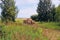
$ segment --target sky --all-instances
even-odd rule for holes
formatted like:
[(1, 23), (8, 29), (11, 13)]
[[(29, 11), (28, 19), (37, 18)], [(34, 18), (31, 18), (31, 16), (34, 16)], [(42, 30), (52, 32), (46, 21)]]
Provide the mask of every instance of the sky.
[[(21, 18), (30, 18), (31, 15), (37, 14), (36, 10), (39, 2), (39, 0), (15, 0), (16, 2), (16, 6), (18, 7), (19, 11), (18, 16), (16, 17)], [(51, 0), (53, 1), (51, 2), (57, 6), (60, 4), (60, 1), (58, 0)]]
[(16, 17), (21, 18), (29, 18), (31, 15), (36, 14), (37, 14), (36, 11), (37, 3), (38, 5), (39, 0), (16, 0), (16, 6), (18, 7), (19, 11), (18, 16)]
[[(17, 18), (30, 18), (31, 15), (37, 14), (36, 10), (39, 2), (39, 0), (15, 0), (16, 4), (17, 7), (19, 11), (18, 14)], [(53, 1), (51, 2), (57, 6), (60, 4), (60, 0), (51, 0)], [(1, 11), (0, 10), (0, 12), (1, 12)]]

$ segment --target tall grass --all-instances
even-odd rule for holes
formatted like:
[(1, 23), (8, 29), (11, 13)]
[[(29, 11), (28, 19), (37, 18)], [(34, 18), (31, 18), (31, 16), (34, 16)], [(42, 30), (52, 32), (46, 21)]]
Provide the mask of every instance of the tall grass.
[[(0, 25), (2, 29), (2, 34), (3, 34), (1, 39), (0, 37), (0, 40), (22, 40), (22, 39), (29, 40), (48, 40), (48, 39), (45, 35), (44, 37), (42, 33), (43, 31), (42, 30), (44, 29), (40, 28), (42, 27), (45, 28), (56, 29), (60, 30), (60, 23), (54, 22), (41, 22), (43, 23), (38, 22), (38, 25), (41, 27), (38, 27), (30, 26), (32, 25), (23, 24), (23, 20), (17, 19), (19, 20), (15, 20), (18, 22), (13, 23), (9, 23), (5, 25), (4, 23), (0, 23)], [(18, 37), (18, 35), (19, 35), (19, 36)], [(19, 38), (20, 39), (18, 39), (18, 38)]]
[(43, 26), (41, 27), (52, 29), (60, 30), (60, 22), (41, 22), (43, 23), (38, 23), (38, 24)]
[[(18, 38), (17, 38), (19, 34), (19, 36), (20, 40), (23, 40), (21, 39), (25, 38), (25, 40), (48, 40), (48, 38), (44, 36), (43, 36), (42, 32), (42, 28), (38, 27), (40, 28), (36, 28), (33, 26), (27, 25), (20, 23), (17, 22), (17, 23), (10, 24), (10, 22), (8, 25), (2, 24), (4, 25), (1, 24), (0, 26), (2, 26), (2, 31), (5, 32), (2, 38), (0, 39), (3, 40), (18, 40)], [(16, 35), (17, 32), (17, 36)], [(14, 36), (14, 37), (13, 38), (13, 36)]]

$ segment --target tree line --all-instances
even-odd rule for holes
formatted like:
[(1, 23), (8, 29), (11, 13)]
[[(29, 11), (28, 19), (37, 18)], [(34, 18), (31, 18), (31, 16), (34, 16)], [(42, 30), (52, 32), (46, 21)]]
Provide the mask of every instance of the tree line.
[[(60, 5), (57, 7), (56, 8), (54, 4), (53, 6), (51, 0), (39, 0), (39, 2), (36, 12), (37, 10), (38, 15), (32, 15), (31, 18), (36, 21), (47, 21), (45, 22), (51, 21), (55, 21), (59, 22), (60, 20)], [(12, 21), (10, 22), (15, 22), (15, 18), (16, 18), (18, 13), (18, 9), (15, 5), (15, 1), (13, 0), (1, 0), (0, 6), (2, 10), (1, 14), (1, 18), (2, 22), (7, 22), (5, 23)]]
[(31, 18), (36, 21), (43, 21), (48, 22), (52, 21), (55, 22), (59, 22), (60, 20), (60, 5), (57, 7), (56, 8), (54, 4), (53, 6), (51, 0), (39, 0), (39, 5), (38, 3), (37, 11), (38, 15), (32, 15)]

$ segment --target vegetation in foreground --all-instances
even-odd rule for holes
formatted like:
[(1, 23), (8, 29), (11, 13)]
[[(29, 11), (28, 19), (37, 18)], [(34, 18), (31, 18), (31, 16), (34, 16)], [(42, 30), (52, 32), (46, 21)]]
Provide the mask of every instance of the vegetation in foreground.
[(47, 37), (42, 35), (42, 28), (38, 27), (37, 28), (33, 26), (25, 24), (19, 23), (11, 23), (13, 24), (10, 23), (6, 25), (4, 24), (0, 24), (0, 26), (2, 30), (2, 38), (0, 38), (0, 40), (48, 40), (48, 38)]
[[(52, 23), (54, 22), (47, 23), (41, 22), (43, 23), (39, 22), (41, 23), (36, 23), (40, 26), (33, 25), (29, 25), (21, 23), (24, 21), (21, 20), (19, 21), (18, 21), (14, 23), (9, 23), (5, 25), (4, 23), (0, 23), (0, 27), (2, 30), (1, 29), (2, 33), (1, 31), (2, 35), (2, 38), (0, 34), (0, 40), (49, 40), (48, 37), (47, 37), (43, 35), (43, 30), (45, 30), (40, 27), (46, 28), (55, 29), (59, 29), (60, 31), (59, 27), (60, 27), (58, 24), (60, 23)], [(60, 38), (59, 36), (58, 40)], [(21, 21), (21, 22), (20, 23), (20, 21)]]
[[(40, 0), (39, 4), (38, 4), (38, 7), (37, 7), (37, 13), (38, 13), (38, 15), (33, 15), (31, 18), (34, 19), (35, 21), (41, 21), (40, 23), (38, 23), (39, 26), (36, 26), (36, 25), (33, 26), (33, 25), (27, 25), (27, 24), (23, 24), (23, 21), (22, 20), (19, 20), (19, 21), (15, 22), (15, 18), (16, 18), (18, 11), (16, 8), (14, 0), (1, 0), (2, 1), (2, 3), (0, 3), (1, 9), (2, 9), (2, 12), (1, 12), (1, 19), (3, 23), (0, 23), (0, 40), (50, 40), (51, 38), (49, 37), (50, 36), (49, 33), (48, 33), (49, 31), (45, 29), (43, 29), (43, 28), (47, 28), (48, 29), (49, 28), (49, 29), (57, 29), (57, 30), (60, 30), (60, 23), (55, 23), (60, 21), (60, 5), (59, 6), (55, 8), (55, 6), (52, 6), (52, 8), (51, 8), (51, 2), (49, 1), (44, 0), (44, 2), (42, 0)], [(56, 37), (54, 37), (54, 36), (56, 36), (56, 34), (59, 34), (60, 35), (60, 31), (57, 32), (57, 31), (53, 30), (53, 32), (51, 30), (50, 33), (52, 32), (52, 35), (54, 33), (53, 37), (56, 38)], [(58, 40), (60, 40), (60, 37), (58, 37)], [(43, 35), (43, 32), (44, 32), (44, 33), (46, 36)], [(53, 21), (53, 22), (49, 22), (49, 21)], [(42, 21), (45, 21), (45, 23), (43, 22)], [(6, 24), (4, 24), (4, 21)], [(52, 38), (52, 40), (55, 40)], [(9, 23), (12, 22), (12, 23)], [(47, 23), (46, 22), (47, 21)], [(43, 30), (45, 30), (43, 31)], [(57, 33), (55, 34), (55, 33)], [(48, 34), (46, 35), (46, 34)], [(13, 22), (14, 22), (14, 23)], [(41, 23), (42, 22), (42, 23)], [(42, 28), (41, 27), (42, 27)], [(48, 36), (47, 36), (48, 35)]]
[(37, 23), (43, 27), (43, 28), (47, 28), (51, 29), (60, 30), (60, 22), (39, 22)]

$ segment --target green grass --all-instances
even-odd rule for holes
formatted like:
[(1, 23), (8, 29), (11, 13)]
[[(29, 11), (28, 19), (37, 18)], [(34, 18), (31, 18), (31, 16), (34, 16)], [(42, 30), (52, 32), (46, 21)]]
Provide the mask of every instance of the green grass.
[[(38, 39), (37, 40), (39, 39), (40, 40), (47, 40), (49, 39), (45, 36), (43, 36), (42, 31), (43, 33), (42, 29), (43, 30), (41, 27), (45, 28), (56, 29), (60, 30), (60, 23), (50, 22), (41, 22), (43, 23), (39, 22), (38, 21), (38, 25), (41, 26), (36, 28), (34, 26), (23, 24), (23, 19), (19, 20), (21, 19), (16, 19), (17, 22), (11, 24), (5, 25), (4, 23), (0, 23), (0, 27), (2, 28), (2, 32), (3, 36), (1, 39), (0, 37), (0, 40), (13, 40), (13, 36), (17, 33), (20, 33), (18, 34), (21, 38), (25, 36), (25, 39), (28, 40), (35, 40), (37, 37)], [(14, 40), (18, 40), (19, 39), (15, 37)], [(4, 36), (5, 36), (6, 37), (4, 37)]]
[(53, 29), (60, 30), (60, 22), (42, 22), (41, 24), (41, 22), (37, 24), (42, 25), (43, 28), (48, 28)]
[[(32, 37), (29, 39), (31, 40), (35, 40), (37, 38), (43, 40), (48, 40), (48, 38), (42, 35), (42, 28), (38, 27), (40, 28), (36, 28), (32, 26), (23, 24), (19, 25), (14, 24), (16, 25), (10, 24), (12, 25), (9, 24), (8, 26), (3, 24), (0, 25), (1, 27), (2, 25), (2, 32), (3, 30), (4, 35), (1, 40), (13, 40), (12, 37), (16, 32), (18, 32), (21, 38), (24, 34), (26, 36), (26, 40), (29, 40), (28, 36)], [(18, 39), (16, 38), (15, 38), (16, 40)], [(5, 35), (5, 39), (4, 37)], [(5, 32), (6, 33), (4, 33), (4, 32)]]

